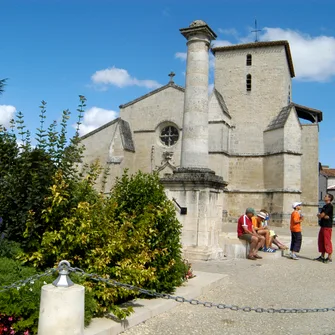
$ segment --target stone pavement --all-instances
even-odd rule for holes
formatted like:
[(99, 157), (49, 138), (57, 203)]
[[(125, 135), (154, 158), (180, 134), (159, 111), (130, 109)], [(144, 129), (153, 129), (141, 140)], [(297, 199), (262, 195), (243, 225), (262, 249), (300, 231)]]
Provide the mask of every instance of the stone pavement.
[[(87, 335), (116, 335), (127, 329), (169, 310), (179, 305), (179, 302), (171, 299), (167, 300), (162, 298), (156, 299), (137, 299), (132, 302), (128, 302), (126, 305), (133, 307), (134, 311), (127, 319), (120, 322), (112, 317), (110, 319), (104, 318), (97, 318), (93, 319), (89, 327), (85, 329), (84, 334)], [(209, 291), (223, 285), (228, 277), (226, 274), (202, 272), (197, 271), (197, 276), (176, 289), (174, 296), (179, 296), (188, 299), (192, 299), (197, 296), (205, 294)]]
[[(283, 257), (274, 259), (268, 258), (258, 261), (252, 261), (244, 259), (225, 259), (221, 261), (194, 262), (193, 267), (195, 275), (199, 271), (227, 274), (229, 278), (221, 285), (198, 297), (199, 300), (231, 305), (270, 308), (322, 308), (335, 306), (335, 264), (324, 264), (312, 260), (318, 255), (316, 242), (317, 238), (318, 227), (303, 227), (303, 242), (300, 260), (296, 261)], [(143, 323), (127, 330), (122, 334), (129, 335), (147, 335), (156, 334), (165, 335), (176, 334), (180, 335), (199, 334), (230, 334), (234, 335), (255, 334), (276, 334), (280, 335), (289, 334), (298, 335), (317, 334), (324, 335), (335, 334), (335, 323), (334, 312), (300, 313), (295, 314), (263, 313), (223, 310), (181, 303), (178, 306)], [(275, 231), (284, 242), (290, 241), (289, 228), (276, 228)], [(226, 227), (228, 231), (232, 231), (235, 226)]]

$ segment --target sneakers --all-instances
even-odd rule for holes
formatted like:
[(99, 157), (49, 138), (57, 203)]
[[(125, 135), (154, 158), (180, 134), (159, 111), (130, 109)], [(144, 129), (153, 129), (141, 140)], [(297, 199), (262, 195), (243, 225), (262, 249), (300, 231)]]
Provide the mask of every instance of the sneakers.
[(262, 250), (263, 252), (267, 252), (271, 253), (276, 252), (276, 250), (271, 248), (267, 248), (265, 246)]
[(299, 260), (299, 259), (296, 254), (295, 254), (291, 252), (290, 254), (290, 258), (294, 260)]
[(329, 257), (325, 258), (321, 256), (318, 256), (320, 257), (314, 259), (314, 260), (319, 261), (323, 263), (332, 263), (332, 259), (329, 259)]
[(321, 256), (318, 257), (313, 260), (323, 262), (326, 260)]

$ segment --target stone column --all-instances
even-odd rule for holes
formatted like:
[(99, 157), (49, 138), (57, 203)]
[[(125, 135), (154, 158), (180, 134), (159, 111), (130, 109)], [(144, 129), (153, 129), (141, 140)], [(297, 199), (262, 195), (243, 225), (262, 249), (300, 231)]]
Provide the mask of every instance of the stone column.
[(192, 169), (208, 169), (208, 91), (209, 69), (209, 48), (211, 40), (215, 40), (216, 35), (204, 21), (200, 20), (196, 20), (187, 28), (180, 29), (181, 34), (187, 39), (187, 61), (184, 108), (184, 112), (182, 138), (181, 163), (181, 168)]
[(182, 138), (181, 166), (173, 171), (173, 175), (164, 176), (161, 180), (166, 189), (169, 199), (175, 199), (179, 205), (187, 208), (187, 215), (182, 214), (176, 207), (178, 219), (183, 225), (182, 235), (183, 257), (192, 260), (199, 260), (218, 259), (222, 257), (223, 251), (219, 244), (219, 236), (222, 230), (223, 191), (227, 184), (221, 176), (216, 175), (214, 171), (209, 168), (208, 139), (208, 87), (209, 65), (209, 42), (217, 37), (204, 21), (196, 20), (187, 28), (180, 29), (181, 33), (187, 40), (188, 51), (183, 125)]

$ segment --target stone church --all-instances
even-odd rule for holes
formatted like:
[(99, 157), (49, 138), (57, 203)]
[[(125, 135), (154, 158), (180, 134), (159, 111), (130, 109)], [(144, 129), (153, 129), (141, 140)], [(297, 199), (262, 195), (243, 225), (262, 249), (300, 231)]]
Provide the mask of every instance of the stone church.
[[(183, 226), (183, 244), (188, 251), (198, 254), (201, 259), (216, 258), (220, 252), (218, 236), (225, 222), (235, 222), (247, 207), (264, 208), (270, 212), (272, 223), (278, 225), (288, 224), (294, 201), (302, 201), (306, 223), (316, 223), (315, 219), (318, 208), (318, 124), (322, 119), (322, 111), (295, 103), (292, 99), (292, 79), (295, 75), (289, 43), (284, 41), (259, 42), (210, 48), (211, 43), (217, 36), (204, 21), (196, 20), (189, 27), (180, 29), (187, 42), (186, 82), (184, 87), (174, 84), (172, 72), (168, 84), (120, 106), (120, 114), (118, 118), (83, 136), (81, 140), (85, 147), (84, 163), (89, 163), (98, 159), (102, 165), (110, 167), (110, 174), (105, 192), (109, 191), (115, 177), (120, 176), (126, 167), (131, 174), (141, 170), (145, 172), (158, 171), (169, 197), (175, 201), (178, 214)], [(215, 56), (215, 70), (214, 89), (208, 95), (209, 51)], [(180, 212), (180, 207), (187, 208), (187, 214)]]

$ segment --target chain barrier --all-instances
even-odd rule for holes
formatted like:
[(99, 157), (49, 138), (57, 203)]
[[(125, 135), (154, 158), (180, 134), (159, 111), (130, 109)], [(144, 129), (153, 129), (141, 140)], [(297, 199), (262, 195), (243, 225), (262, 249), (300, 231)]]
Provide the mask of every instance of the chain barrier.
[(15, 289), (19, 290), (19, 289), (27, 284), (34, 284), (35, 281), (41, 278), (46, 276), (50, 276), (57, 272), (57, 268), (53, 268), (51, 269), (50, 269), (41, 274), (36, 274), (26, 279), (22, 280), (20, 280), (10, 285), (7, 285), (0, 287), (0, 293), (10, 289), (16, 288)]
[(86, 272), (79, 268), (74, 268), (70, 267), (69, 270), (71, 272), (76, 272), (97, 282), (103, 282), (109, 285), (124, 288), (130, 290), (136, 291), (149, 296), (161, 298), (169, 300), (170, 299), (180, 303), (188, 303), (192, 305), (201, 305), (208, 308), (228, 309), (234, 311), (252, 312), (261, 313), (307, 313), (324, 312), (335, 311), (335, 306), (330, 308), (307, 308), (303, 309), (295, 308), (282, 308), (278, 309), (272, 308), (266, 308), (256, 307), (256, 308), (245, 306), (241, 307), (234, 305), (228, 305), (221, 303), (217, 303), (200, 301), (196, 299), (188, 299), (181, 296), (175, 296), (168, 294), (155, 292), (155, 291), (143, 289), (133, 285), (122, 283), (112, 279), (106, 279), (101, 277), (96, 274), (90, 274)]
[(103, 278), (96, 274), (88, 273), (81, 269), (76, 267), (71, 267), (68, 262), (62, 261), (58, 267), (53, 269), (48, 270), (44, 273), (33, 276), (24, 280), (21, 280), (11, 285), (0, 287), (0, 292), (10, 289), (19, 287), (31, 282), (44, 276), (48, 276), (54, 274), (55, 272), (65, 268), (69, 272), (77, 273), (90, 279), (97, 282), (102, 282), (111, 286), (120, 287), (125, 289), (139, 292), (148, 296), (166, 299), (167, 300), (174, 300), (180, 303), (188, 303), (192, 305), (201, 305), (208, 308), (224, 309), (234, 311), (252, 312), (261, 313), (310, 313), (335, 311), (335, 307), (325, 308), (282, 308), (278, 309), (272, 308), (252, 307), (246, 306), (241, 307), (236, 305), (228, 305), (221, 303), (216, 303), (194, 299), (188, 299), (181, 296), (176, 296), (163, 293), (158, 293), (154, 291), (145, 289), (129, 284), (122, 283), (112, 279)]

